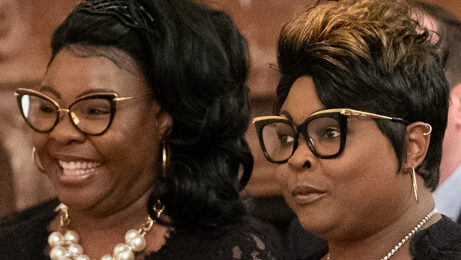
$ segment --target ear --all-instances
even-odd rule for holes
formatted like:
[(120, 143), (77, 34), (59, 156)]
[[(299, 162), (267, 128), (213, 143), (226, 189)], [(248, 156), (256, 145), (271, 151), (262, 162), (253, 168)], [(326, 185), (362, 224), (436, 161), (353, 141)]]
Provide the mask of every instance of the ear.
[(163, 109), (158, 102), (155, 102), (155, 111), (158, 129), (159, 131), (159, 136), (160, 140), (162, 140), (166, 138), (171, 130), (171, 129), (173, 125), (173, 120), (170, 114)]
[(461, 83), (457, 85), (451, 90), (450, 95), (450, 101), (451, 99), (450, 108), (450, 124), (454, 125), (456, 129), (461, 130)]
[(430, 132), (433, 128), (429, 125), (423, 122), (414, 122), (407, 126), (407, 147), (406, 152), (407, 160), (407, 164), (415, 168), (420, 165), (423, 161), (426, 155), (430, 142)]

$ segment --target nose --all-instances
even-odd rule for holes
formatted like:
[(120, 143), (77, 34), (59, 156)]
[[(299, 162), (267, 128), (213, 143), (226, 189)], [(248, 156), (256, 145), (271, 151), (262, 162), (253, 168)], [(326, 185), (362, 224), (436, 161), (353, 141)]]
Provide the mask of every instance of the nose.
[(294, 152), (290, 159), (288, 161), (289, 166), (294, 170), (294, 171), (299, 172), (313, 168), (315, 163), (317, 159), (315, 155), (312, 152), (305, 141), (304, 138), (299, 138), (299, 144), (297, 148)]
[[(74, 120), (78, 120), (78, 118), (70, 118), (75, 115), (67, 109), (59, 109), (59, 115), (57, 123), (50, 133), (49, 137), (61, 144), (67, 144), (73, 142), (82, 143), (85, 139), (85, 135), (79, 130), (76, 127), (71, 121), (71, 120), (76, 123), (79, 123)], [(68, 117), (68, 120), (65, 118)]]

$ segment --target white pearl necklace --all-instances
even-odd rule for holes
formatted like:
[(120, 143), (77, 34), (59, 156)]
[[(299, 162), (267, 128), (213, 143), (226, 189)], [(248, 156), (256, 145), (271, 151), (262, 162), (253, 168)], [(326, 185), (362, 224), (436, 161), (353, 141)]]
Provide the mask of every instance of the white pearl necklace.
[[(60, 212), (60, 231), (52, 232), (48, 238), (48, 243), (51, 248), (50, 253), (51, 260), (91, 260), (91, 258), (83, 253), (83, 248), (79, 243), (80, 239), (79, 235), (76, 231), (68, 229), (70, 222), (67, 206), (62, 203), (54, 210)], [(101, 257), (101, 260), (134, 260), (136, 253), (144, 251), (146, 246), (145, 234), (150, 231), (153, 225), (157, 221), (148, 216), (146, 221), (138, 230), (134, 229), (128, 230), (125, 235), (125, 243), (118, 243), (113, 250), (113, 254), (107, 254)], [(153, 210), (156, 214), (157, 220), (164, 211), (164, 207), (159, 200), (153, 207)]]
[[(426, 215), (406, 236), (393, 248), (380, 260), (387, 260), (391, 258), (411, 237), (427, 223), (434, 215), (438, 213), (437, 209), (434, 209)], [(328, 260), (330, 260), (330, 255), (328, 252), (327, 259)]]

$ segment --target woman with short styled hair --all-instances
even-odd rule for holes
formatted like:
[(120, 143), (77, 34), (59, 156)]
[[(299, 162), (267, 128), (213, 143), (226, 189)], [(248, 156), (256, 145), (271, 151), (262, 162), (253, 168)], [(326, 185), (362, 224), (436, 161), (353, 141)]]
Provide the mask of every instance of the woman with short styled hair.
[[(404, 1), (358, 0), (321, 1), (284, 26), (278, 40), (278, 64), (281, 76), (277, 91), (278, 102), (273, 115), (254, 119), (262, 149), (268, 161), (278, 164), (277, 175), (286, 200), (304, 229), (327, 241), (329, 246), (316, 248), (300, 259), (332, 260), (351, 259), (461, 259), (461, 227), (436, 211), (432, 194), (438, 183), (442, 141), (447, 121), (449, 94), (443, 67), (443, 58), (438, 51), (438, 46), (431, 41), (431, 35), (412, 18), (410, 6)], [(298, 238), (292, 233), (289, 241), (294, 241)]]

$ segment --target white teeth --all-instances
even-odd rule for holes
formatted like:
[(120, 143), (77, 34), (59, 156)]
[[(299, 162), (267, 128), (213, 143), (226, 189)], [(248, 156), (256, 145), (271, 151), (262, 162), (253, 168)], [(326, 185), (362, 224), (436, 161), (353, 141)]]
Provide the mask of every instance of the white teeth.
[(68, 162), (59, 160), (59, 164), (63, 169), (63, 174), (68, 175), (77, 175), (86, 174), (90, 172), (95, 170), (98, 167), (102, 165), (100, 164), (95, 162), (89, 161), (72, 161)]

